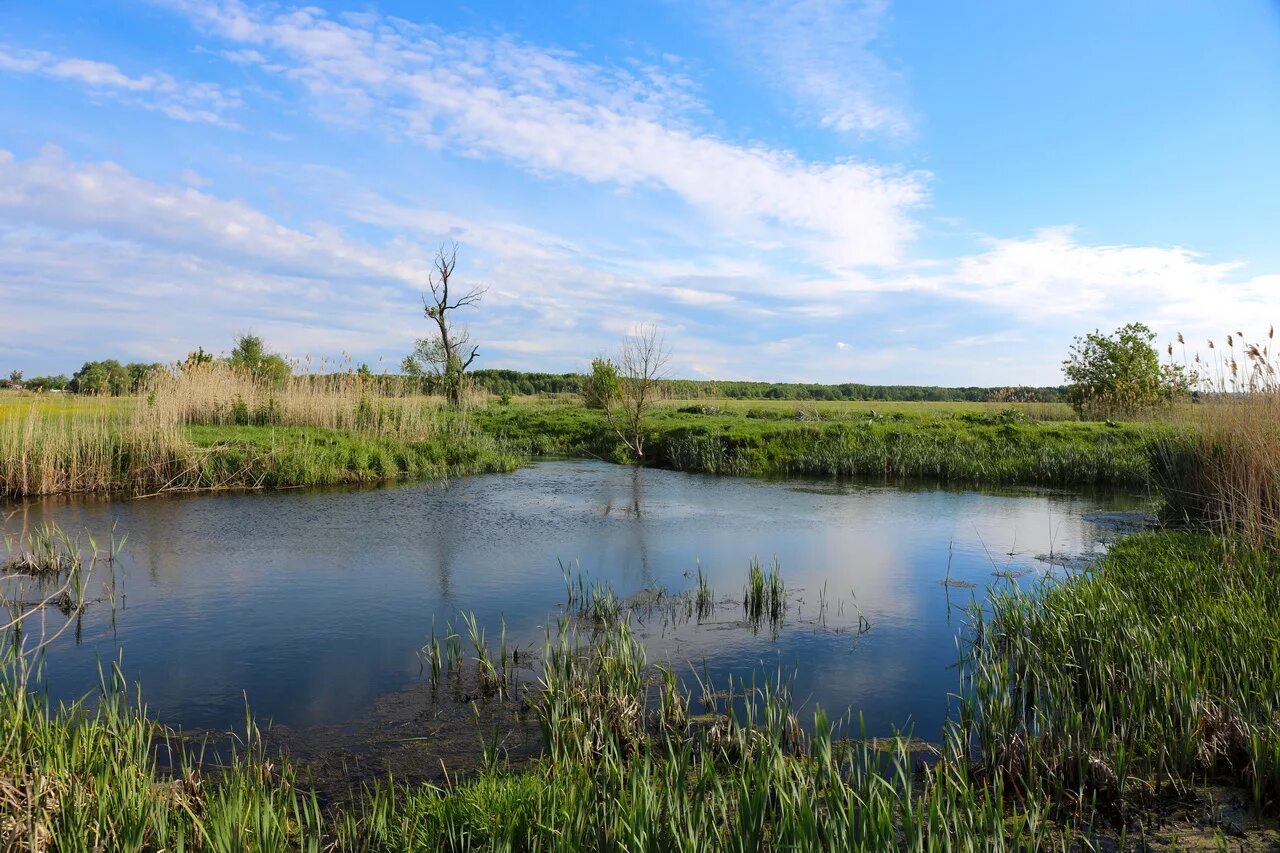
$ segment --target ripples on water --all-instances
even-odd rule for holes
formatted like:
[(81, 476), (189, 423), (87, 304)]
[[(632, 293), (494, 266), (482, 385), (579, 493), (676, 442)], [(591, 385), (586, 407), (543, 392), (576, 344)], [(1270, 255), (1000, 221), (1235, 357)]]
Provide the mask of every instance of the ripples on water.
[(80, 696), (98, 684), (99, 663), (122, 658), (125, 675), (139, 683), (151, 714), (170, 725), (219, 731), (243, 725), (246, 698), (256, 716), (274, 721), (282, 731), (310, 731), (336, 741), (353, 732), (431, 733), (440, 727), (416, 650), (464, 611), (473, 611), (494, 642), (503, 617), (513, 646), (536, 652), (566, 597), (561, 562), (626, 596), (691, 590), (699, 565), (718, 599), (740, 600), (750, 561), (778, 562), (792, 602), (781, 629), (755, 633), (741, 625), (741, 606), (723, 604), (708, 623), (674, 626), (657, 614), (638, 625), (654, 659), (669, 659), (686, 673), (760, 680), (788, 671), (797, 703), (862, 714), (869, 734), (884, 735), (905, 724), (926, 738), (938, 732), (955, 685), (956, 635), (965, 605), (992, 583), (1028, 582), (1051, 568), (1037, 556), (1095, 554), (1140, 501), (1114, 493), (1079, 494), (1041, 490), (961, 491), (932, 487), (821, 484), (720, 478), (589, 462), (543, 462), (509, 474), (373, 489), (166, 497), (127, 502), (57, 499), (25, 504), (5, 522), (9, 531), (44, 521), (103, 534), (113, 524), (130, 535), (116, 578), (123, 597), (115, 615), (102, 603), (87, 609), (79, 638), (65, 636), (47, 653), (47, 687), (55, 699)]

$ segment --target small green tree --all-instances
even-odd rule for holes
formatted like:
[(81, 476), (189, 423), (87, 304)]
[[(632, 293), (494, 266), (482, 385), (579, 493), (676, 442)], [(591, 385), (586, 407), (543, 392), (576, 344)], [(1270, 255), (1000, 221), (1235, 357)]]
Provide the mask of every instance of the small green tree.
[(258, 380), (277, 385), (283, 383), (292, 372), (282, 356), (272, 353), (268, 353), (261, 337), (251, 334), (242, 334), (237, 337), (236, 344), (229, 358), (229, 363), (234, 367), (248, 373)]
[(617, 366), (608, 358), (597, 358), (592, 361), (592, 371), (583, 381), (581, 393), (585, 407), (606, 411), (619, 397), (620, 389)]
[(73, 374), (71, 381), (71, 389), (77, 393), (91, 395), (103, 395), (111, 393), (111, 366), (108, 362), (94, 361), (84, 363), (80, 369)]
[(1179, 373), (1162, 368), (1158, 353), (1152, 345), (1156, 335), (1142, 323), (1131, 323), (1105, 336), (1099, 331), (1076, 338), (1062, 367), (1069, 385), (1068, 400), (1081, 417), (1104, 418), (1135, 415), (1166, 404), (1187, 391), (1187, 380)]
[(20, 370), (12, 370), (9, 376), (9, 379), (12, 384), (19, 387), (23, 387), (23, 379), (24, 373)]
[(204, 351), (201, 345), (197, 350), (191, 352), (182, 363), (183, 369), (192, 368), (212, 364), (214, 360), (214, 356), (210, 353)]

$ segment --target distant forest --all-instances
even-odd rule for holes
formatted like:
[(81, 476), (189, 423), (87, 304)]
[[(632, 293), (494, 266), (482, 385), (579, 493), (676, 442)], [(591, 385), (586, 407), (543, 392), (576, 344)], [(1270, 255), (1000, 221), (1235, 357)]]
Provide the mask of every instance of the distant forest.
[[(675, 379), (664, 383), (673, 396), (683, 398), (773, 399), (806, 401), (961, 402), (1059, 402), (1065, 399), (1066, 387), (952, 387), (897, 385), (790, 383), (730, 381), (703, 381)], [(482, 369), (467, 374), (481, 388), (498, 395), (571, 394), (580, 392), (584, 376), (576, 373), (556, 374), (500, 369)]]
[[(924, 402), (1060, 402), (1066, 400), (1066, 387), (951, 387), (898, 385), (787, 383), (671, 379), (662, 382), (672, 397), (684, 399), (722, 398), (752, 400)], [(104, 361), (88, 362), (70, 378), (63, 375), (0, 382), (0, 386), (21, 385), (30, 390), (69, 390), (83, 394), (124, 395), (141, 393), (151, 372), (163, 368), (161, 364), (124, 364), (110, 358)], [(495, 395), (579, 394), (586, 376), (575, 373), (555, 374), (504, 369), (481, 369), (466, 374), (476, 386)], [(376, 377), (389, 390), (421, 385), (422, 391), (437, 391), (435, 376), (414, 377), (394, 375)], [(360, 372), (372, 378), (373, 374), (363, 366)], [(200, 351), (203, 360), (213, 360)]]

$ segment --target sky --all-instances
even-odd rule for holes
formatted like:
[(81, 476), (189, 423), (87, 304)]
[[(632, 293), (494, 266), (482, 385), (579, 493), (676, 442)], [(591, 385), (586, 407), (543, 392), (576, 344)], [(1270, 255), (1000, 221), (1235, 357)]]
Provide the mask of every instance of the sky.
[(434, 252), (447, 240), (460, 244), (456, 282), (488, 290), (464, 319), (481, 351), (475, 366), (570, 372), (611, 351), (640, 323), (664, 331), (674, 374), (690, 378), (965, 385), (1059, 384), (1061, 362), (1074, 335), (1144, 321), (1166, 342), (1182, 332), (1191, 351), (1234, 331), (1258, 340), (1280, 316), (1280, 7), (1276, 0), (1077, 0), (1071, 3), (718, 0), (579, 2), (260, 2), (252, 0), (0, 3), (0, 372), (70, 373), (88, 358), (174, 362), (196, 347), (226, 352), (237, 333), (252, 332), (302, 364), (362, 363), (391, 372), (428, 330), (421, 299)]

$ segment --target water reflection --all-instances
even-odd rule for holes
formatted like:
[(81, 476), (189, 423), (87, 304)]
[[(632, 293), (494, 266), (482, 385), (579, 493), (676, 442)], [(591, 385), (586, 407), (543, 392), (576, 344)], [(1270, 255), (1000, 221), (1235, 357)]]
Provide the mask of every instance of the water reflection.
[(794, 669), (795, 695), (833, 710), (862, 712), (872, 735), (912, 721), (920, 734), (938, 729), (954, 684), (956, 612), (999, 576), (1047, 568), (1036, 555), (1088, 553), (1102, 547), (1109, 530), (1084, 518), (1089, 511), (1132, 509), (1136, 501), (1120, 495), (1041, 491), (966, 492), (930, 487), (840, 486), (724, 479), (588, 462), (546, 462), (506, 475), (376, 489), (157, 498), (130, 502), (60, 499), (25, 504), (5, 522), (8, 531), (47, 520), (101, 534), (115, 523), (130, 536), (117, 579), (122, 593), (114, 627), (108, 607), (88, 609), (79, 641), (65, 636), (48, 652), (48, 688), (58, 699), (79, 696), (98, 683), (98, 663), (122, 655), (125, 674), (141, 683), (149, 708), (159, 719), (186, 727), (228, 729), (242, 722), (246, 696), (255, 713), (286, 727), (338, 726), (369, 717), (381, 697), (424, 684), (417, 652), (435, 626), (458, 622), (459, 610), (473, 611), (493, 635), (504, 617), (513, 643), (526, 650), (540, 648), (544, 629), (565, 597), (561, 561), (628, 596), (642, 590), (688, 590), (699, 566), (719, 599), (740, 599), (749, 562), (778, 560), (794, 606), (777, 637), (742, 629), (740, 608), (722, 607), (706, 625), (650, 618), (637, 627), (652, 654), (716, 679)]

